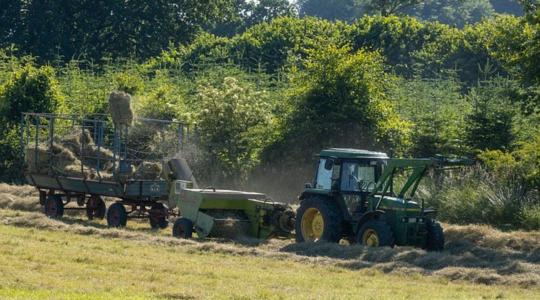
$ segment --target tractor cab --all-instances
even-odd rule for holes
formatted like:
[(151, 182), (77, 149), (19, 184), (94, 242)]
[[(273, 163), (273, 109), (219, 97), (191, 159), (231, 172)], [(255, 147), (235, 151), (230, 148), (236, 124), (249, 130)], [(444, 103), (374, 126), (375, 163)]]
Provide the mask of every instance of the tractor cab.
[(314, 189), (327, 190), (334, 190), (350, 194), (368, 193), (373, 191), (385, 165), (388, 159), (387, 155), (383, 153), (364, 150), (332, 148), (321, 152), (316, 174)]

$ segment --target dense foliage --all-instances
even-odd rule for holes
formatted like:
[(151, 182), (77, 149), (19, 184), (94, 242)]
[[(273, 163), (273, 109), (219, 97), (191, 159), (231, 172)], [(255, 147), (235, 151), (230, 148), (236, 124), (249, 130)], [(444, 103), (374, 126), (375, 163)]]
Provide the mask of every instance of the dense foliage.
[(540, 227), (540, 69), (540, 14), (537, 1), (525, 1), (523, 17), (494, 14), (509, 12), (519, 14), (514, 5), (504, 6), (486, 1), (439, 1), (396, 1), (394, 6), (383, 6), (389, 1), (299, 1), (297, 7), (281, 0), (255, 2), (239, 0), (184, 1), (178, 6), (175, 1), (102, 1), (96, 6), (87, 1), (50, 2), (9, 0), (0, 12), (0, 85), (0, 180), (21, 181), (21, 164), (17, 125), (22, 111), (86, 114), (107, 113), (106, 97), (112, 89), (122, 90), (133, 94), (136, 113), (145, 117), (183, 120), (197, 126), (197, 174), (204, 183), (241, 186), (255, 186), (262, 191), (291, 199), (310, 178), (312, 158), (321, 148), (333, 146), (383, 150), (407, 157), (443, 155), (460, 155), (478, 158), (479, 164), (475, 169), (441, 178), (437, 173), (421, 192), (428, 202), (443, 211), (442, 219), (454, 222), (476, 222), (533, 229)]

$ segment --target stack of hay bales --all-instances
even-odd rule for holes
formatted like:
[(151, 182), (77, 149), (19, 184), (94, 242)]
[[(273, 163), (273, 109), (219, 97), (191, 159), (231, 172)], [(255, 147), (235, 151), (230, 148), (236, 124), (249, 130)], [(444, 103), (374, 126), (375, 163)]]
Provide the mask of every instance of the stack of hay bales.
[[(113, 171), (114, 167), (112, 151), (105, 148), (96, 146), (89, 131), (87, 130), (77, 130), (59, 140), (55, 140), (51, 148), (48, 144), (43, 143), (39, 143), (36, 149), (35, 143), (30, 144), (25, 148), (26, 155), (25, 155), (28, 171), (32, 173), (52, 175), (53, 174), (76, 177), (83, 177), (89, 179), (96, 179), (109, 180), (113, 179)], [(98, 156), (100, 159), (101, 163), (99, 175), (96, 169)], [(84, 158), (84, 166), (82, 166), (81, 158)], [(81, 156), (81, 148), (83, 152)]]
[(154, 180), (159, 179), (162, 173), (162, 164), (158, 162), (154, 162), (144, 161), (139, 164), (139, 165), (135, 170), (133, 178), (139, 180)]
[(57, 143), (53, 143), (52, 148), (45, 144), (40, 144), (36, 145), (31, 143), (25, 148), (26, 153), (25, 157), (29, 172), (48, 175), (50, 170), (55, 171), (70, 169), (68, 166), (79, 164), (80, 167), (80, 161), (71, 150)]
[(131, 95), (127, 93), (120, 91), (113, 91), (109, 96), (109, 111), (111, 115), (114, 124), (118, 126), (131, 126), (134, 118), (134, 114), (131, 105)]
[(86, 130), (78, 130), (60, 140), (60, 143), (73, 152), (77, 157), (82, 158), (84, 157), (84, 163), (93, 167), (97, 166), (98, 156), (100, 161), (101, 169), (106, 172), (112, 172), (114, 167), (113, 160), (114, 156), (112, 151), (106, 148), (97, 146), (94, 141), (89, 131), (85, 129)]

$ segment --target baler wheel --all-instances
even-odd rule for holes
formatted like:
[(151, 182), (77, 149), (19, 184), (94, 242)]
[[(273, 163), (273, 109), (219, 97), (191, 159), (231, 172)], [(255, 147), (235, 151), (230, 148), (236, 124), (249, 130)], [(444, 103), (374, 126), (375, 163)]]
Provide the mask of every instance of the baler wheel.
[(439, 222), (429, 221), (426, 225), (427, 232), (425, 249), (429, 251), (443, 251), (445, 242), (443, 229)]
[(95, 218), (99, 219), (103, 219), (105, 216), (106, 211), (106, 207), (105, 203), (101, 197), (99, 196), (93, 195), (87, 200), (86, 205), (86, 213), (89, 220), (93, 220)]
[(167, 227), (168, 225), (167, 216), (168, 218), (168, 210), (166, 206), (161, 203), (156, 203), (154, 204), (153, 204), (150, 210), (148, 215), (150, 224), (153, 230), (154, 229), (163, 229)]
[(119, 202), (116, 202), (110, 206), (107, 212), (107, 223), (109, 227), (122, 227), (126, 226), (127, 222), (127, 213), (125, 208), (123, 204)]
[(186, 218), (183, 217), (176, 220), (173, 225), (172, 232), (173, 237), (188, 239), (192, 238), (193, 230), (193, 222), (190, 220)]
[(44, 207), (44, 213), (50, 218), (59, 218), (63, 216), (64, 210), (64, 204), (63, 204), (61, 196), (57, 195), (49, 195), (46, 199)]
[(357, 243), (369, 247), (383, 247), (387, 246), (392, 247), (395, 245), (394, 237), (391, 229), (387, 223), (381, 220), (374, 219), (369, 221), (362, 225), (358, 232), (357, 239)]

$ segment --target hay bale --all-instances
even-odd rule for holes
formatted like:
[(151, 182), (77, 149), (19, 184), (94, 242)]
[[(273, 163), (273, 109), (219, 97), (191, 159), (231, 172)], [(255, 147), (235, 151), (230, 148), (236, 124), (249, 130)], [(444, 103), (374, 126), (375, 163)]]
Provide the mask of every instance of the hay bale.
[(74, 132), (69, 134), (64, 137), (60, 140), (60, 143), (78, 155), (80, 151), (81, 145), (94, 145), (94, 141), (92, 136), (89, 130), (86, 129), (82, 130), (78, 129)]
[(139, 180), (153, 180), (157, 179), (161, 176), (162, 170), (162, 164), (158, 162), (142, 162), (135, 170), (133, 178)]
[(134, 115), (131, 105), (131, 96), (127, 93), (119, 91), (113, 91), (109, 96), (109, 111), (111, 115), (113, 122), (117, 125), (124, 125), (129, 126), (133, 123)]
[(47, 174), (50, 169), (61, 171), (70, 165), (76, 165), (81, 163), (72, 151), (60, 144), (54, 143), (53, 144), (50, 150), (49, 146), (44, 144), (38, 144), (37, 149), (35, 144), (29, 144), (25, 150), (25, 158), (28, 169), (31, 173)]

